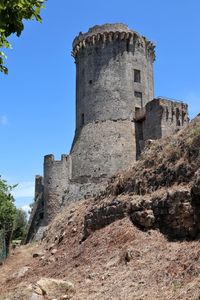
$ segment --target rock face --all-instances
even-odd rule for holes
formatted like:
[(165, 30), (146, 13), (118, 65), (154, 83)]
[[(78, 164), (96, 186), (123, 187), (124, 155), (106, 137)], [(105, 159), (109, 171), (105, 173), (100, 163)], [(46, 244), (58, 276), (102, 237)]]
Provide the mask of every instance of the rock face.
[[(198, 202), (200, 194), (200, 169), (195, 173), (194, 180), (192, 190), (192, 195), (195, 203)], [(196, 200), (198, 201), (195, 201)]]
[(59, 300), (72, 299), (75, 293), (75, 289), (73, 284), (72, 283), (68, 281), (50, 278), (45, 278), (43, 277), (35, 283), (25, 286), (25, 283), (21, 283), (17, 288), (15, 293), (8, 293), (8, 296), (2, 296), (4, 300), (9, 300), (13, 299), (20, 300)]
[[(173, 189), (158, 196), (156, 195), (141, 197), (142, 196), (126, 197), (120, 196), (108, 202), (106, 202), (100, 205), (96, 205), (92, 206), (85, 216), (84, 227), (84, 239), (94, 231), (104, 227), (119, 219), (123, 219), (124, 217), (129, 216), (134, 225), (143, 230), (155, 229), (157, 228), (171, 239), (182, 238), (194, 238), (199, 234), (200, 224), (199, 211), (196, 206), (195, 202), (190, 189), (182, 188), (178, 188), (175, 190)], [(200, 192), (198, 196), (200, 199)]]
[(49, 299), (64, 299), (71, 294), (73, 294), (75, 290), (74, 291), (74, 286), (71, 282), (49, 278), (41, 278), (33, 287), (35, 294), (40, 294), (45, 296)]
[(86, 238), (91, 232), (103, 227), (117, 220), (129, 216), (134, 225), (138, 226), (141, 230), (158, 229), (170, 239), (183, 239), (187, 238), (192, 239), (199, 235), (200, 227), (200, 154), (199, 150), (200, 138), (200, 118), (198, 117), (191, 123), (189, 127), (173, 137), (164, 139), (161, 143), (157, 142), (153, 142), (145, 150), (140, 161), (136, 164), (129, 171), (112, 178), (106, 193), (102, 194), (100, 201), (96, 201), (85, 215), (84, 226), (84, 237)]
[(27, 272), (28, 272), (30, 268), (28, 267), (22, 267), (22, 268), (13, 274), (12, 278), (19, 278), (24, 277)]

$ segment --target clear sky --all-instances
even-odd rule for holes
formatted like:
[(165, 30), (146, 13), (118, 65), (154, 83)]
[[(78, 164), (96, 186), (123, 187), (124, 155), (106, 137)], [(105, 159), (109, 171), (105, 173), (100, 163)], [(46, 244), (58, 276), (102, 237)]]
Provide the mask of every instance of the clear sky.
[(165, 96), (189, 102), (190, 116), (193, 117), (200, 112), (200, 87), (199, 82), (200, 58), (199, 54), (200, 44), (200, 0), (194, 0), (100, 0), (78, 0), (74, 1), (62, 0), (57, 1), (48, 0), (42, 13), (43, 23), (26, 22), (24, 31), (20, 38), (13, 37), (9, 38), (13, 46), (13, 50), (7, 52), (8, 57), (7, 64), (9, 68), (9, 76), (0, 74), (1, 103), (0, 108), (0, 134), (1, 138), (0, 173), (9, 183), (18, 183), (19, 186), (15, 193), (17, 206), (21, 207), (31, 202), (33, 198), (34, 178), (36, 174), (42, 174), (43, 156), (52, 152), (58, 160), (61, 154), (69, 152), (74, 133), (75, 115), (75, 64), (70, 54), (73, 39), (80, 31), (84, 32), (93, 25), (107, 23), (122, 22), (156, 43), (156, 61), (154, 66), (155, 96)]

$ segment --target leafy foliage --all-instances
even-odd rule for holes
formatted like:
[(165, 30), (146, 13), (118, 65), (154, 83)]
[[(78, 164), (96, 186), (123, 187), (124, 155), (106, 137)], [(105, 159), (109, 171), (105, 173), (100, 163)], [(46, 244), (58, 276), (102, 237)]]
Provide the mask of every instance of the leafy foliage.
[[(11, 34), (16, 34), (19, 38), (24, 28), (23, 20), (30, 20), (35, 19), (41, 23), (40, 11), (43, 6), (43, 2), (46, 0), (0, 0), (0, 48), (11, 48), (11, 44), (9, 43), (7, 39)], [(8, 70), (4, 64), (4, 60), (7, 56), (0, 50), (0, 71), (6, 74), (8, 73)]]
[(26, 233), (27, 221), (27, 215), (25, 211), (21, 209), (17, 209), (16, 214), (14, 225), (14, 229), (12, 239), (13, 237), (13, 240), (23, 239)]
[(6, 181), (1, 179), (1, 176), (0, 178), (0, 230), (3, 229), (6, 233), (12, 231), (16, 213), (16, 209), (14, 203), (14, 199), (12, 195), (11, 194), (11, 190), (16, 186), (9, 186), (6, 182)]

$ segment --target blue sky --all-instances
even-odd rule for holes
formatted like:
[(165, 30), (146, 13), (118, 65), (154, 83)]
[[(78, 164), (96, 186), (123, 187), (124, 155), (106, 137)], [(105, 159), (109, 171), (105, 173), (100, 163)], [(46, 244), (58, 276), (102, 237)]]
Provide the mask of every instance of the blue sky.
[(20, 187), (14, 192), (18, 208), (32, 202), (34, 187), (34, 178), (36, 174), (42, 174), (43, 156), (52, 152), (58, 160), (61, 154), (69, 151), (74, 134), (75, 114), (75, 64), (70, 54), (73, 38), (81, 31), (87, 31), (89, 27), (98, 24), (118, 22), (122, 22), (156, 43), (156, 61), (154, 66), (155, 96), (166, 96), (187, 101), (190, 108), (190, 116), (193, 117), (200, 112), (200, 90), (199, 81), (200, 59), (199, 55), (200, 41), (200, 0), (189, 0), (119, 0), (99, 1), (83, 0), (70, 1), (64, 0), (54, 1), (48, 0), (42, 13), (43, 23), (26, 22), (24, 31), (19, 39), (14, 36), (10, 38), (14, 50), (7, 51), (8, 58), (7, 63), (9, 69), (9, 76), (0, 74), (1, 101), (0, 110), (0, 132), (1, 140), (0, 173), (9, 183), (18, 183)]

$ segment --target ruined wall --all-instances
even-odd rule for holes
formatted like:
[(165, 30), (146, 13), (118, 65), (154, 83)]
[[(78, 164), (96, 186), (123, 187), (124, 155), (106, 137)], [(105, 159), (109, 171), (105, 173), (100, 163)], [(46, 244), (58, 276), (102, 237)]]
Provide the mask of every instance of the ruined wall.
[(71, 151), (72, 163), (72, 180), (79, 182), (95, 181), (110, 177), (112, 175), (127, 168), (136, 158), (135, 124), (133, 123), (136, 108), (140, 108), (153, 98), (153, 75), (154, 45), (139, 34), (129, 29), (126, 25), (120, 24), (107, 24), (102, 26), (96, 26), (92, 28), (85, 34), (80, 33), (73, 43), (73, 54), (76, 64), (76, 133)]
[(34, 237), (36, 234), (40, 226), (42, 226), (44, 217), (44, 200), (43, 196), (44, 188), (44, 184), (43, 177), (38, 175), (35, 178), (35, 191), (34, 202), (32, 205), (32, 209), (30, 218), (28, 224), (28, 229), (27, 231), (28, 233), (26, 237), (25, 242), (26, 243), (30, 242)]
[(184, 103), (170, 100), (166, 99), (159, 98), (151, 101), (146, 105), (146, 111), (145, 120), (143, 126), (143, 134), (144, 140), (153, 139), (157, 139), (173, 134), (178, 130), (184, 127), (188, 124), (189, 119), (188, 118), (188, 105)]
[(70, 164), (70, 159), (67, 155), (62, 155), (60, 161), (55, 160), (53, 155), (46, 155), (44, 158), (44, 224), (48, 224), (53, 217), (59, 212), (60, 208), (64, 205), (63, 201), (64, 201), (63, 197), (68, 187), (69, 182)]

